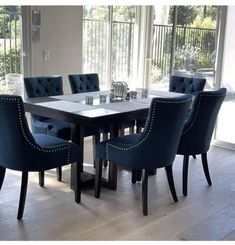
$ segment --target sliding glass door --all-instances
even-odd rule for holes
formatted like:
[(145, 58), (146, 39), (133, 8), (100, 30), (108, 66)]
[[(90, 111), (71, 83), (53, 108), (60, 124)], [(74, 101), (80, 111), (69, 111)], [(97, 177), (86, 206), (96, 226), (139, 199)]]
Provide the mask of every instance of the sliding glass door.
[(222, 42), (222, 48), (221, 46), (222, 51), (220, 57), (222, 56), (221, 60), (220, 60), (218, 65), (221, 66), (221, 72), (220, 76), (218, 80), (218, 86), (227, 88), (227, 95), (223, 104), (221, 108), (219, 116), (217, 121), (217, 125), (215, 135), (218, 144), (230, 148), (235, 149), (235, 132), (234, 128), (235, 122), (235, 113), (234, 115), (235, 107), (235, 77), (234, 68), (235, 46), (234, 48), (235, 32), (234, 26), (235, 18), (235, 6), (227, 6), (227, 16), (225, 16), (226, 28), (221, 29), (225, 29), (224, 36)]
[(193, 6), (189, 5), (183, 6), (162, 6), (158, 5), (154, 7), (154, 14), (152, 44), (152, 66), (151, 66), (149, 86), (151, 88), (157, 88), (168, 89), (169, 78), (171, 74), (186, 76), (190, 76), (205, 77), (207, 80), (207, 88), (214, 88), (215, 63), (217, 39), (217, 23), (218, 19), (217, 8), (216, 6)]
[(135, 16), (135, 6), (126, 6), (122, 5), (114, 6), (100, 6), (97, 5), (93, 6), (84, 6), (83, 17), (83, 73), (94, 72), (99, 73), (101, 88), (106, 89), (110, 87), (112, 81), (124, 81), (128, 82), (132, 77), (134, 32)]

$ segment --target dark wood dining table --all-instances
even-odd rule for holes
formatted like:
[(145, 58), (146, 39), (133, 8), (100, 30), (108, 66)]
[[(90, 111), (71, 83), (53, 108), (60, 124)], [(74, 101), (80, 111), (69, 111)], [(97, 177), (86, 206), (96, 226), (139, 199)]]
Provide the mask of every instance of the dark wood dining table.
[[(141, 91), (138, 91), (136, 99), (124, 100), (117, 100), (110, 102), (109, 91), (103, 91), (84, 93), (48, 97), (32, 98), (25, 99), (24, 102), (26, 112), (71, 123), (72, 130), (71, 141), (81, 146), (83, 152), (84, 152), (84, 133), (86, 127), (91, 127), (102, 128), (107, 125), (110, 129), (110, 138), (117, 137), (118, 135), (118, 131), (122, 124), (129, 120), (134, 120), (142, 118), (148, 114), (148, 111), (152, 98), (157, 97), (162, 97), (167, 98), (181, 96), (181, 94), (154, 90), (149, 90), (147, 96), (142, 97)], [(102, 180), (102, 186), (115, 190), (117, 186), (117, 166), (110, 162), (108, 170), (108, 178)], [(94, 177), (84, 171), (82, 175), (82, 182), (90, 183), (94, 181)], [(74, 175), (73, 164), (71, 165), (71, 187), (73, 190), (73, 184), (77, 176)], [(93, 96), (93, 104), (86, 104), (86, 100), (87, 96)], [(106, 95), (106, 102), (100, 100), (100, 95)], [(81, 157), (83, 163), (83, 154)]]

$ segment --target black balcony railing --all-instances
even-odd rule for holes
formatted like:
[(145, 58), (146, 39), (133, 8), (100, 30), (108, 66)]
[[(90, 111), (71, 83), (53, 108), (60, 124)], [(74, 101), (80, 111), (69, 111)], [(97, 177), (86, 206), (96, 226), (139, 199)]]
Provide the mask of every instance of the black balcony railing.
[[(211, 29), (197, 28), (177, 26), (176, 30), (175, 61), (175, 69), (191, 69), (208, 68), (213, 67), (213, 61), (210, 57), (215, 49), (215, 37), (216, 33), (215, 29)], [(105, 81), (107, 69), (107, 38), (108, 23), (105, 21), (85, 19), (83, 21), (83, 72), (98, 72), (102, 81)], [(133, 51), (134, 27), (134, 23), (128, 22), (121, 22), (115, 21), (113, 24), (112, 47), (112, 73), (113, 79), (126, 79), (131, 78), (132, 73)], [(172, 38), (172, 25), (154, 25), (153, 32), (152, 55), (152, 66), (156, 68), (160, 71), (160, 76), (164, 77), (169, 75)], [(191, 61), (187, 63), (187, 59)]]

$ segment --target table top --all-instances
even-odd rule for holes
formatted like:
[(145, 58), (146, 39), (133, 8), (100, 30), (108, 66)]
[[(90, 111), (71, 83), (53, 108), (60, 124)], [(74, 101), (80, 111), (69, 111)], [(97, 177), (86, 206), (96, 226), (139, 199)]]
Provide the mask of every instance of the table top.
[[(96, 121), (100, 119), (108, 119), (112, 118), (117, 119), (119, 115), (126, 116), (130, 116), (130, 114), (141, 114), (148, 111), (152, 98), (158, 97), (167, 98), (174, 97), (178, 97), (182, 95), (178, 93), (168, 92), (153, 90), (148, 90), (148, 98), (142, 98), (141, 91), (137, 91), (137, 98), (128, 100), (111, 102), (109, 96), (110, 91), (102, 91), (64, 95), (47, 97), (33, 98), (29, 98), (24, 101), (26, 111), (35, 114), (56, 119), (63, 120), (74, 123), (78, 120), (81, 121)], [(86, 96), (93, 96), (93, 105), (86, 104), (85, 100)], [(99, 95), (106, 95), (106, 102), (100, 102)]]

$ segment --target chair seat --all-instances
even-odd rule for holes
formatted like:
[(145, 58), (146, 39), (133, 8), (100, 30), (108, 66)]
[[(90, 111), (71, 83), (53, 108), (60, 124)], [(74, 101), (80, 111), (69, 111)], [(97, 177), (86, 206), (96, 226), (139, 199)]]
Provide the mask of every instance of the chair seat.
[(142, 134), (140, 133), (136, 134), (127, 135), (122, 137), (120, 137), (116, 138), (105, 141), (102, 142), (96, 145), (96, 155), (97, 157), (105, 159), (106, 157), (106, 145), (107, 143), (110, 144), (120, 147), (126, 146), (130, 146), (136, 143), (137, 143), (140, 138)]
[[(41, 134), (33, 134), (36, 143), (43, 148), (47, 150), (49, 150), (54, 151), (54, 155), (50, 155), (50, 161), (48, 160), (47, 166), (43, 167), (39, 165), (38, 170), (45, 170), (55, 168), (61, 166), (61, 163), (65, 163), (67, 162), (71, 163), (77, 161), (78, 159), (82, 154), (80, 146), (66, 141), (67, 140), (60, 139), (49, 135)], [(66, 148), (66, 147), (70, 147), (69, 155), (65, 154), (64, 152), (59, 150), (63, 147)], [(40, 159), (35, 159), (35, 162), (40, 162)], [(41, 161), (41, 165), (45, 162)], [(37, 171), (36, 167), (34, 171)]]

